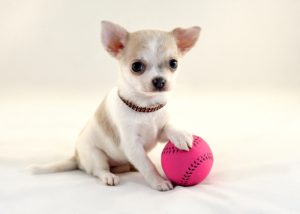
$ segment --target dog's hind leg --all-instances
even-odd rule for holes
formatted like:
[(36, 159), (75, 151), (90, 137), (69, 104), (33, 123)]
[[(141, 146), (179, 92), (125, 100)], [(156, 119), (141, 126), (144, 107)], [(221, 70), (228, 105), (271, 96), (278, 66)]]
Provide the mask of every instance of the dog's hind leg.
[(120, 180), (118, 176), (110, 172), (110, 169), (107, 156), (103, 151), (98, 148), (94, 147), (91, 146), (89, 149), (85, 148), (84, 150), (80, 149), (78, 153), (80, 161), (79, 167), (88, 173), (93, 175), (97, 177), (105, 184), (111, 186), (118, 185)]

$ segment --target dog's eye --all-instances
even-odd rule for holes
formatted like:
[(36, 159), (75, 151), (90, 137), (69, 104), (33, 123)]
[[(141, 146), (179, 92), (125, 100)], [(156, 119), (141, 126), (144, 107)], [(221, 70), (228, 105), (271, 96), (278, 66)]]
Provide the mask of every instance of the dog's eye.
[(178, 63), (176, 59), (172, 59), (169, 61), (169, 65), (172, 70), (176, 70), (178, 65)]
[(144, 63), (140, 61), (137, 61), (133, 63), (132, 64), (131, 68), (133, 72), (138, 73), (144, 72), (146, 68), (146, 67)]

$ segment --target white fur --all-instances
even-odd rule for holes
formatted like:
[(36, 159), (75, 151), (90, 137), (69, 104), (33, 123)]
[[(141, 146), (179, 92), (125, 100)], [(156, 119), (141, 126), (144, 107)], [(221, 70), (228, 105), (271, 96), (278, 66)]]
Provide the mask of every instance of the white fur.
[[(130, 162), (141, 172), (148, 183), (154, 188), (160, 190), (167, 190), (172, 189), (172, 184), (159, 175), (155, 167), (148, 157), (147, 152), (151, 150), (156, 144), (160, 140), (166, 141), (168, 139), (161, 134), (168, 120), (166, 109), (151, 113), (138, 113), (129, 108), (122, 102), (118, 96), (118, 88), (115, 88), (108, 94), (106, 102), (110, 110), (111, 118), (117, 125), (121, 141), (119, 146), (109, 140), (98, 125), (95, 118), (91, 118), (83, 132), (79, 138), (77, 144), (77, 149), (80, 161), (79, 167), (88, 173), (98, 177), (107, 184), (112, 185), (118, 184), (119, 178), (109, 172), (109, 162), (117, 165), (121, 165)], [(181, 148), (185, 149), (187, 148), (184, 143)], [(190, 140), (190, 138), (186, 138), (189, 139), (183, 142)]]
[[(105, 102), (106, 112), (111, 121), (115, 126), (116, 131), (119, 135), (120, 143), (117, 143), (102, 130), (104, 130), (98, 122), (95, 114), (88, 122), (78, 139), (76, 149), (77, 156), (59, 164), (49, 165), (45, 167), (35, 167), (34, 172), (53, 172), (74, 169), (76, 166), (90, 174), (95, 176), (102, 180), (106, 185), (117, 185), (120, 181), (118, 176), (114, 174), (110, 171), (110, 167), (118, 167), (130, 163), (141, 173), (150, 186), (157, 190), (164, 191), (172, 189), (173, 187), (171, 182), (161, 176), (147, 155), (147, 153), (155, 146), (157, 142), (165, 142), (170, 138), (178, 149), (189, 150), (192, 145), (192, 135), (184, 131), (178, 129), (169, 123), (169, 117), (167, 111), (167, 105), (163, 108), (157, 111), (150, 113), (143, 113), (137, 112), (131, 109), (123, 103), (118, 94), (119, 93), (124, 97), (137, 105), (145, 107), (157, 104), (166, 104), (171, 90), (175, 81), (176, 74), (162, 69), (161, 60), (168, 60), (170, 56), (177, 54), (177, 49), (175, 41), (170, 43), (170, 47), (163, 52), (159, 51), (160, 44), (159, 43), (160, 36), (170, 36), (170, 34), (157, 31), (157, 35), (152, 33), (145, 45), (146, 49), (140, 51), (139, 56), (147, 61), (151, 67), (145, 73), (140, 76), (135, 76), (130, 73), (130, 65), (122, 64), (122, 71), (120, 72), (118, 84), (107, 96)], [(102, 40), (105, 46), (109, 46), (111, 35), (123, 37), (126, 33), (125, 29), (105, 21), (103, 30), (109, 32), (104, 32)], [(158, 76), (164, 77), (172, 87), (168, 91), (162, 92), (157, 92), (151, 91), (149, 87), (144, 88), (143, 85), (151, 85), (152, 79)], [(116, 52), (122, 54), (121, 49)]]

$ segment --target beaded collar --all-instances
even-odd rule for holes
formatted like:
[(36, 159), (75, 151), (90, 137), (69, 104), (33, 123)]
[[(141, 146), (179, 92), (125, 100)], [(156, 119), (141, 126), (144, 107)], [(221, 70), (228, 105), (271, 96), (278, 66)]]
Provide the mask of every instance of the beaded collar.
[(145, 113), (149, 113), (157, 111), (165, 106), (165, 104), (158, 104), (148, 107), (141, 107), (137, 105), (136, 105), (130, 101), (125, 99), (126, 98), (123, 98), (118, 92), (118, 94), (120, 98), (123, 102), (125, 104), (130, 108), (135, 111)]

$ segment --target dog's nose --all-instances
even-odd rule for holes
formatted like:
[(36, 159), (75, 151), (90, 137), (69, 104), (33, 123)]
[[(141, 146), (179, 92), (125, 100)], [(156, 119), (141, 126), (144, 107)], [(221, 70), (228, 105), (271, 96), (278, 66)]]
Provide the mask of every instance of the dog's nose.
[(153, 78), (152, 83), (155, 88), (160, 90), (164, 88), (165, 87), (166, 81), (164, 78), (160, 77), (154, 79)]

